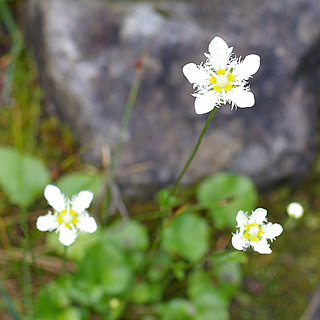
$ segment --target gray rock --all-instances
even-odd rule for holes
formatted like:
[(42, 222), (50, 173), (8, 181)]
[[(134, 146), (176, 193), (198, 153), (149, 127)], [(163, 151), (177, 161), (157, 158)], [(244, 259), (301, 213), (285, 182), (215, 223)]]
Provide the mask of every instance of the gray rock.
[(145, 48), (149, 51), (144, 67), (143, 79), (124, 144), (119, 180), (125, 194), (130, 197), (150, 193), (161, 187), (172, 183), (192, 151), (208, 115), (195, 115), (193, 104), (192, 88), (181, 72), (182, 66), (188, 62), (200, 63), (211, 39), (216, 35), (223, 37), (239, 57), (256, 52), (263, 59), (260, 70), (250, 83), (256, 98), (256, 104), (254, 108), (230, 111), (230, 105), (222, 106), (213, 120), (195, 159), (183, 180), (184, 184), (194, 183), (218, 170), (229, 170), (243, 173), (253, 177), (260, 187), (267, 187), (284, 180), (296, 180), (308, 170), (316, 147), (318, 70), (320, 64), (317, 45), (320, 41), (320, 4), (318, 0), (270, 0), (266, 1), (246, 0), (163, 2), (157, 2), (157, 7), (147, 2), (126, 2), (63, 0), (29, 0), (27, 4), (27, 21), (28, 39), (38, 61), (41, 77), (49, 96), (62, 116), (69, 124), (82, 144), (91, 143), (92, 149), (85, 155), (88, 160), (100, 163), (103, 145), (114, 147), (129, 90), (134, 77), (136, 64)]

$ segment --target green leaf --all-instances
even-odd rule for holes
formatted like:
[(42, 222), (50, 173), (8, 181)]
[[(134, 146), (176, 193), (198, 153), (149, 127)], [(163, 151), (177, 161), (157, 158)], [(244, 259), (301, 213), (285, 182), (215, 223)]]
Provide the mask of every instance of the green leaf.
[(56, 320), (56, 315), (59, 310), (62, 310), (68, 307), (71, 303), (63, 284), (63, 279), (58, 279), (58, 280), (42, 288), (36, 298), (35, 302), (34, 319), (37, 320), (41, 320), (45, 319), (48, 320)]
[(76, 320), (83, 320), (88, 318), (84, 318), (84, 314), (81, 311), (81, 310), (75, 307), (70, 307), (61, 311), (56, 315), (58, 320), (71, 320), (69, 319)]
[(187, 270), (188, 270), (188, 264), (184, 261), (178, 260), (180, 261), (174, 262), (171, 266), (172, 270), (177, 280), (181, 281), (185, 278)]
[(187, 289), (188, 297), (192, 300), (194, 300), (204, 292), (210, 292), (213, 288), (213, 282), (208, 272), (195, 270), (197, 271), (192, 272), (188, 280), (188, 291)]
[(215, 286), (208, 272), (202, 271), (196, 271), (192, 273), (190, 279), (189, 277), (188, 295), (196, 307), (197, 311), (197, 320), (203, 319), (214, 320), (225, 320), (229, 319), (228, 310), (229, 303), (229, 299), (220, 291), (219, 287)]
[(237, 213), (239, 210), (250, 211), (254, 209), (257, 201), (258, 194), (255, 186), (251, 179), (242, 175), (231, 173), (220, 173), (204, 180), (198, 185), (197, 196), (199, 202), (204, 205), (207, 206), (214, 222), (217, 228), (234, 228), (236, 222), (235, 218)]
[(193, 319), (196, 320), (229, 320), (230, 318), (228, 307), (225, 306), (223, 307), (220, 306), (214, 310), (212, 308), (209, 310), (205, 310), (197, 312), (197, 316)]
[(115, 222), (112, 226), (107, 229), (105, 233), (105, 241), (111, 241), (123, 248), (127, 250), (139, 250), (143, 251), (147, 249), (149, 245), (149, 241), (147, 228), (143, 225), (137, 221), (131, 219), (126, 222), (119, 221)]
[(144, 282), (137, 283), (132, 292), (131, 299), (132, 302), (139, 304), (146, 304), (153, 303), (160, 300), (160, 299), (162, 295), (162, 286), (158, 283), (149, 283), (146, 281), (142, 281)]
[(194, 262), (200, 259), (207, 251), (209, 247), (209, 228), (205, 219), (194, 213), (186, 212), (173, 219), (170, 225), (163, 231), (162, 247), (169, 252), (173, 254), (178, 254), (182, 257), (190, 261)]
[(141, 251), (128, 251), (127, 253), (126, 251), (127, 257), (127, 262), (130, 266), (132, 270), (136, 270), (142, 266), (142, 265), (145, 261), (145, 253)]
[(101, 315), (105, 316), (100, 319), (109, 320), (114, 320), (119, 319), (126, 305), (125, 302), (117, 298), (111, 298), (107, 296), (103, 296), (101, 300), (96, 303), (92, 306), (95, 311)]
[(96, 195), (99, 191), (102, 186), (103, 182), (103, 176), (99, 173), (78, 172), (74, 173), (71, 173), (63, 176), (57, 180), (56, 184), (66, 196), (70, 198), (73, 195), (78, 193), (83, 190), (88, 190), (92, 192)]
[[(103, 240), (103, 236), (104, 234), (99, 225), (97, 230), (94, 234), (86, 233), (80, 233), (75, 241), (72, 245), (68, 247), (67, 254), (67, 258), (76, 261), (80, 261), (85, 255), (89, 248), (98, 242)], [(55, 251), (58, 255), (63, 255), (64, 251), (64, 246), (60, 243), (59, 239), (59, 234), (55, 232), (48, 232), (46, 235), (46, 242), (49, 247)]]
[(110, 242), (105, 242), (101, 243), (98, 243), (89, 248), (88, 252), (79, 264), (77, 274), (79, 281), (85, 281), (97, 286), (101, 286), (106, 294), (111, 295), (117, 295), (125, 293), (132, 283), (133, 281), (133, 277), (132, 270), (129, 265), (125, 254), (121, 248)]
[(221, 288), (227, 297), (231, 298), (239, 288), (243, 277), (242, 272), (241, 264), (248, 261), (247, 255), (242, 252), (236, 251), (232, 251), (221, 254), (215, 255), (211, 257), (212, 266), (211, 266), (213, 274), (214, 274), (219, 282)]
[(69, 283), (68, 287), (66, 286), (65, 290), (67, 290), (69, 296), (76, 304), (81, 305), (85, 307), (89, 307), (94, 306), (100, 301), (104, 294), (102, 286), (97, 286), (97, 285), (87, 281), (84, 279), (79, 280), (76, 276), (72, 276)]
[(154, 318), (156, 317), (149, 315), (145, 315), (147, 316), (143, 316), (141, 320), (157, 320), (157, 318)]
[(196, 313), (196, 310), (193, 304), (189, 301), (185, 299), (179, 298), (177, 298), (172, 300), (165, 304), (160, 305), (158, 308), (158, 312), (161, 318), (161, 320), (173, 320), (177, 319), (182, 320), (193, 320)]
[(179, 201), (179, 200), (176, 196), (172, 195), (171, 194), (168, 190), (164, 189), (161, 189), (157, 194), (157, 199), (160, 207), (163, 208), (169, 208), (173, 206), (178, 205)]
[(0, 184), (1, 186), (8, 196), (11, 203), (22, 207), (26, 207), (33, 203), (38, 198), (42, 195), (45, 186), (49, 183), (50, 179), (49, 173), (41, 161), (37, 158), (33, 156), (21, 153), (13, 148), (4, 147), (0, 147)]

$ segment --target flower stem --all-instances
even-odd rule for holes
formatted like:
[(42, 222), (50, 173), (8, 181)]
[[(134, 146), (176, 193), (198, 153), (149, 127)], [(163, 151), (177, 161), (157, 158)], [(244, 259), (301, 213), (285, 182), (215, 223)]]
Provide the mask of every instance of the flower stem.
[[(169, 212), (169, 217), (167, 221), (164, 225), (159, 226), (157, 231), (155, 240), (154, 240), (150, 249), (146, 257), (144, 265), (140, 272), (142, 279), (144, 279), (147, 271), (150, 267), (152, 261), (160, 244), (162, 235), (164, 230), (170, 223), (175, 216), (176, 216), (177, 212), (171, 212), (171, 216)], [(215, 113), (217, 108), (214, 108), (211, 112), (201, 132), (196, 145), (192, 153), (181, 172), (175, 182), (172, 188), (170, 195), (171, 196), (175, 195), (176, 190), (179, 185), (182, 178), (187, 170), (193, 159), (200, 145), (204, 135)], [(163, 213), (168, 215), (168, 211), (166, 209)]]
[(32, 286), (32, 282), (31, 269), (29, 264), (27, 263), (25, 258), (28, 250), (29, 246), (31, 246), (30, 242), (30, 238), (28, 222), (28, 213), (26, 207), (20, 207), (20, 213), (21, 221), (24, 221), (21, 225), (21, 229), (19, 228), (18, 232), (25, 241), (23, 245), (23, 249), (22, 268), (23, 291), (25, 299), (25, 307), (28, 314), (33, 314), (33, 306)]
[(64, 246), (63, 254), (62, 267), (63, 273), (67, 273), (67, 251), (68, 247), (66, 246)]
[[(176, 190), (179, 185), (182, 178), (187, 170), (193, 159), (200, 145), (204, 135), (215, 113), (217, 108), (214, 108), (211, 112), (201, 132), (196, 145), (192, 153), (181, 172), (175, 182), (173, 186), (171, 191), (170, 196), (173, 196), (175, 194)], [(156, 237), (146, 258), (145, 266), (142, 271), (141, 274), (145, 274), (146, 270), (150, 267), (151, 262), (160, 244), (161, 239), (163, 231), (169, 224), (171, 221), (175, 216), (175, 212), (173, 212), (169, 217), (166, 224), (160, 226), (158, 229)]]
[(132, 84), (128, 97), (123, 115), (120, 129), (116, 144), (113, 161), (111, 162), (110, 175), (110, 181), (112, 184), (117, 174), (120, 158), (122, 151), (124, 140), (124, 135), (127, 130), (129, 122), (137, 97), (140, 86), (141, 79), (142, 75), (142, 69), (141, 67), (136, 70), (135, 77)]
[(132, 83), (125, 107), (121, 122), (119, 133), (114, 150), (114, 155), (110, 163), (109, 180), (106, 193), (106, 205), (108, 211), (112, 200), (112, 187), (117, 176), (118, 169), (122, 152), (124, 141), (124, 136), (128, 128), (129, 123), (137, 98), (140, 86), (144, 66), (144, 62), (148, 54), (148, 48), (146, 47), (142, 53), (137, 63), (135, 75)]
[(200, 145), (206, 131), (217, 109), (218, 108), (214, 108), (211, 112), (201, 132), (196, 145), (192, 153), (181, 172), (180, 173), (173, 186), (170, 195), (172, 196), (175, 194), (176, 190), (180, 183), (184, 175), (191, 163)]

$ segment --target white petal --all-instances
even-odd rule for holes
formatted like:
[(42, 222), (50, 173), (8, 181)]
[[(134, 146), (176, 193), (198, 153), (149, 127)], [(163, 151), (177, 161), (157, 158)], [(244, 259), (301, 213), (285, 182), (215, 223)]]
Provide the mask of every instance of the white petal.
[(57, 228), (59, 225), (55, 216), (54, 217), (50, 211), (48, 214), (44, 215), (38, 217), (36, 223), (36, 228), (41, 231), (51, 231)]
[(266, 239), (262, 239), (256, 242), (252, 242), (251, 244), (254, 250), (255, 251), (261, 254), (271, 254), (272, 252), (271, 248), (270, 250), (270, 245), (268, 243)]
[(253, 93), (245, 90), (243, 88), (239, 87), (239, 88), (234, 89), (231, 96), (233, 101), (237, 106), (237, 107), (242, 108), (252, 107), (255, 103), (255, 99)]
[(198, 114), (202, 114), (207, 113), (214, 109), (215, 106), (217, 106), (217, 102), (219, 98), (219, 94), (215, 94), (212, 92), (207, 92), (206, 94), (197, 96), (196, 100), (195, 101), (195, 112)]
[(237, 233), (232, 236), (232, 238), (231, 242), (233, 247), (238, 250), (246, 250), (246, 249), (248, 246), (248, 240), (243, 237), (242, 233)]
[(246, 214), (243, 210), (239, 210), (236, 217), (237, 225), (240, 229), (241, 230), (245, 228), (245, 225), (249, 224), (248, 223), (248, 219)]
[(232, 48), (228, 48), (227, 44), (223, 39), (219, 37), (215, 37), (210, 43), (208, 48), (210, 56), (210, 62), (212, 63), (213, 67), (215, 70), (222, 69), (226, 69), (226, 65), (227, 65)]
[(80, 231), (85, 232), (92, 233), (96, 231), (97, 229), (97, 225), (94, 218), (92, 217), (79, 217), (77, 225), (77, 227)]
[(56, 211), (60, 212), (64, 210), (66, 205), (65, 200), (65, 196), (63, 195), (58, 187), (48, 184), (50, 185), (47, 185), (44, 191), (44, 196), (48, 202), (50, 206), (52, 206)]
[(77, 236), (77, 233), (71, 229), (62, 227), (60, 230), (59, 235), (59, 240), (63, 245), (68, 246), (72, 244), (75, 240)]
[(91, 202), (93, 198), (93, 193), (90, 191), (82, 191), (76, 195), (72, 200), (72, 210), (76, 211), (75, 212), (79, 213), (83, 211), (89, 207)]
[(207, 84), (210, 79), (210, 76), (203, 70), (193, 63), (189, 63), (185, 65), (182, 70), (184, 75), (191, 84), (203, 85)]
[(253, 211), (251, 216), (250, 217), (250, 223), (256, 223), (260, 225), (264, 222), (266, 221), (267, 211), (266, 209), (262, 208), (257, 208), (257, 209)]
[(281, 225), (277, 223), (274, 224), (270, 223), (263, 228), (263, 237), (267, 238), (265, 239), (269, 239), (273, 240), (276, 237), (280, 235), (283, 231), (283, 229)]
[(251, 76), (257, 72), (260, 66), (260, 58), (258, 55), (254, 54), (249, 54), (251, 55), (246, 56), (244, 60), (239, 64), (235, 67), (235, 69), (233, 73), (234, 76), (238, 76), (241, 80), (243, 79), (247, 79)]

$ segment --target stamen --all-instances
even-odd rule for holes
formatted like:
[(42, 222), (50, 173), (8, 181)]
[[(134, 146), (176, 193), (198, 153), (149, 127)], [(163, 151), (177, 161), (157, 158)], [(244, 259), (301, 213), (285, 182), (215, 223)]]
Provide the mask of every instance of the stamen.
[(60, 225), (65, 227), (66, 228), (73, 229), (77, 222), (77, 212), (69, 208), (65, 209), (60, 212), (57, 212), (57, 220), (59, 224)]
[(262, 228), (257, 223), (254, 223), (246, 225), (245, 231), (244, 232), (244, 236), (247, 240), (251, 241), (255, 241), (255, 242), (260, 240), (261, 236), (263, 233)]

